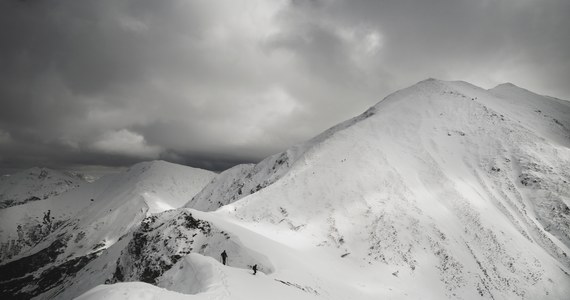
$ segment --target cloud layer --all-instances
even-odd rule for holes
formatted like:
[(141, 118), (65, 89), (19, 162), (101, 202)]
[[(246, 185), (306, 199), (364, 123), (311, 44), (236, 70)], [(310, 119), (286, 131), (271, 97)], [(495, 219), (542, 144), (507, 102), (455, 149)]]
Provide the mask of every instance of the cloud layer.
[(24, 1), (8, 0), (0, 3), (0, 168), (42, 165), (57, 167), (76, 165), (125, 165), (148, 159), (162, 159), (219, 170), (241, 162), (255, 161), (309, 138), (330, 126), (358, 114), (391, 92), (429, 77), (467, 81), (487, 88), (508, 80), (535, 91), (570, 99), (570, 41), (567, 37), (570, 26), (570, 2), (563, 0), (523, 0), (341, 1), (337, 0), (283, 1), (97, 0), (32, 0)]

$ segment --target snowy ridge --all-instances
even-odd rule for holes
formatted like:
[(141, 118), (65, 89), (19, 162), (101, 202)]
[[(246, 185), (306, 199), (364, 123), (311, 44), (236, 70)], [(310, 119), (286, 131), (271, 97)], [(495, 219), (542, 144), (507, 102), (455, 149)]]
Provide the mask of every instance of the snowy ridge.
[(294, 146), (286, 151), (271, 156), (256, 165), (248, 164), (239, 165), (231, 168), (223, 172), (213, 181), (184, 206), (204, 211), (213, 211), (225, 205), (229, 204), (249, 195), (253, 194), (277, 181), (304, 155), (306, 151), (311, 151), (316, 148), (318, 144), (324, 142), (336, 133), (345, 129), (373, 115), (375, 110), (374, 106), (364, 113), (356, 117), (341, 123), (329, 129), (317, 136), (307, 142)]
[(231, 168), (221, 173), (201, 191), (192, 198), (189, 202), (184, 206), (204, 211), (213, 211), (225, 205), (233, 202), (256, 191), (251, 184), (253, 180), (245, 181), (251, 178), (254, 171), (254, 165), (250, 164), (242, 164)]
[[(219, 249), (225, 249), (237, 255), (231, 260), (234, 267), (246, 268), (255, 261), (264, 261), (263, 257), (251, 258), (252, 252), (244, 248), (236, 237), (223, 231), (206, 221), (194, 218), (191, 212), (184, 210), (175, 210), (162, 213), (158, 215), (153, 215), (143, 220), (140, 227), (133, 233), (133, 237), (117, 262), (117, 266), (111, 282), (139, 280), (150, 283), (156, 283), (156, 279), (161, 276), (164, 269), (168, 269), (184, 256), (193, 252), (205, 256), (217, 258)], [(269, 262), (265, 262), (264, 270), (271, 271), (273, 268)]]
[(285, 152), (271, 156), (260, 163), (256, 165), (246, 164), (242, 165), (238, 165), (223, 172), (199, 193), (188, 202), (185, 207), (206, 211), (213, 211), (225, 205), (257, 192), (279, 180), (288, 170), (295, 156), (290, 150)]

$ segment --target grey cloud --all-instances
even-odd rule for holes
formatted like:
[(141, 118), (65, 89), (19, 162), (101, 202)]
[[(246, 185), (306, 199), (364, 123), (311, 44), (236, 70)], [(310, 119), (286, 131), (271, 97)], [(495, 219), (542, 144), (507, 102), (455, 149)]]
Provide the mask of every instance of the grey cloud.
[(192, 1), (176, 0), (24, 1), (8, 0), (0, 2), (0, 128), (2, 140), (0, 167), (43, 165), (127, 165), (142, 159), (157, 158), (220, 170), (235, 163), (256, 161), (304, 140), (341, 121), (360, 113), (389, 93), (429, 77), (469, 81), (487, 88), (507, 80), (534, 91), (570, 99), (570, 40), (566, 38), (570, 23), (570, 2), (563, 0), (532, 1), (511, 0), (351, 1), (329, 0), (299, 1)]
[[(350, 24), (367, 23), (378, 28), (385, 36), (386, 46), (383, 50), (383, 66), (391, 74), (400, 80), (417, 74), (419, 81), (429, 73), (435, 77), (470, 80), (480, 84), (492, 85), (504, 80), (519, 81), (520, 85), (533, 89), (565, 96), (570, 94), (570, 90), (549, 87), (551, 81), (559, 81), (563, 72), (568, 79), (568, 64), (570, 41), (565, 36), (565, 32), (570, 26), (567, 16), (570, 11), (570, 3), (566, 1), (516, 1), (512, 0), (492, 1), (445, 0), (433, 1), (331, 1), (325, 10), (321, 10), (317, 19), (335, 20), (337, 24)], [(564, 64), (563, 71), (548, 67), (543, 74), (535, 74), (538, 68), (532, 64), (539, 61), (548, 64)]]

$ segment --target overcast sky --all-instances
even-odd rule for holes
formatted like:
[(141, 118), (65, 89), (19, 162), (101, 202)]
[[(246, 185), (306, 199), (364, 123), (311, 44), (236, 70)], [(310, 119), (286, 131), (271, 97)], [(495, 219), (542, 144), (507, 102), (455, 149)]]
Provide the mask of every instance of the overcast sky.
[(160, 159), (219, 171), (240, 162), (255, 162), (314, 136), (327, 128), (364, 111), (390, 93), (430, 77), (448, 80), (464, 80), (487, 89), (507, 81), (539, 93), (570, 100), (570, 0), (426, 0), (362, 1), (316, 0), (310, 1), (222, 0), (1, 0), (0, 8), (0, 169), (40, 166), (67, 168), (89, 165), (122, 166), (145, 160)]

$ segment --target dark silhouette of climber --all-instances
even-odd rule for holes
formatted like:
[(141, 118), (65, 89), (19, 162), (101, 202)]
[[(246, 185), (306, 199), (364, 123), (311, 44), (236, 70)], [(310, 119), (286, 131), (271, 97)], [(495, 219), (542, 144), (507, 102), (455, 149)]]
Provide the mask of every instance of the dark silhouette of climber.
[(50, 216), (51, 212), (51, 210), (49, 210), (45, 213), (44, 214), (43, 220), (45, 224), (47, 224), (51, 222)]
[(221, 253), (222, 261), (222, 262), (225, 266), (226, 264), (227, 254), (225, 250)]
[(253, 275), (256, 275), (257, 269), (257, 264), (253, 265), (252, 270), (253, 268)]
[(51, 211), (52, 210), (48, 210), (45, 214), (44, 212), (43, 222), (46, 226), (49, 233), (51, 231), (52, 221), (50, 217)]

